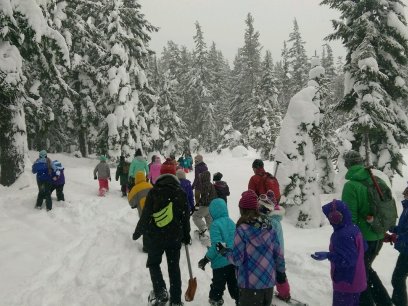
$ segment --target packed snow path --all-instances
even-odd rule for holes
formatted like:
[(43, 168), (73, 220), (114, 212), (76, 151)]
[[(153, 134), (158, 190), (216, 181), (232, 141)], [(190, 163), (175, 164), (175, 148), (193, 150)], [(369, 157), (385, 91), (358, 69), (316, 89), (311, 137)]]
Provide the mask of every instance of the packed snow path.
[[(91, 159), (81, 159), (59, 154), (50, 154), (50, 158), (61, 160), (66, 169), (65, 203), (57, 202), (53, 193), (53, 210), (47, 213), (45, 209), (39, 211), (34, 209), (37, 188), (34, 176), (28, 170), (12, 188), (0, 187), (0, 287), (0, 305), (14, 306), (81, 305), (109, 306), (118, 305), (145, 305), (151, 286), (150, 276), (145, 266), (147, 255), (141, 252), (141, 239), (134, 243), (131, 237), (138, 219), (137, 211), (130, 209), (126, 198), (121, 198), (119, 182), (112, 180), (110, 192), (103, 198), (97, 196), (97, 181), (93, 180), (92, 170), (98, 161)], [(313, 251), (327, 250), (332, 229), (329, 225), (316, 229), (303, 230), (295, 228), (284, 220), (283, 225), (285, 239), (287, 272), (293, 296), (314, 306), (326, 306), (331, 304), (331, 284), (328, 261), (316, 262), (309, 257)], [(251, 164), (256, 155), (251, 152), (228, 153), (203, 155), (212, 173), (218, 171), (222, 172), (231, 189), (228, 206), (231, 218), (236, 222), (239, 214), (237, 204), (241, 194), (246, 189), (249, 178), (252, 173)], [(197, 278), (198, 286), (195, 300), (185, 305), (200, 306), (207, 305), (212, 273), (209, 263), (204, 271), (197, 268), (197, 263), (204, 255), (206, 250), (199, 241), (194, 240), (190, 250), (194, 274)], [(390, 281), (398, 253), (386, 244), (374, 266), (391, 294)], [(181, 267), (184, 294), (189, 279), (184, 249), (181, 253)], [(395, 177), (393, 189), (399, 202), (405, 183), (405, 178)], [(338, 195), (322, 195), (322, 202), (326, 203)], [(226, 306), (234, 305), (227, 292), (224, 296)], [(161, 266), (168, 285), (166, 261)], [(273, 163), (266, 163), (266, 169), (272, 171)], [(35, 160), (36, 152), (30, 152), (31, 160)], [(408, 171), (404, 167), (404, 175), (408, 178)], [(193, 180), (193, 174), (188, 174), (189, 179)]]

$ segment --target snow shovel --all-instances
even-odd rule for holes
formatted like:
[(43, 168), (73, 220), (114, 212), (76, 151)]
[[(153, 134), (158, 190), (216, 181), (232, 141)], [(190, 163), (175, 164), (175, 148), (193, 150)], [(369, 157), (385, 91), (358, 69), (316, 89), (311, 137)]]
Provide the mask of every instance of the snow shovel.
[(190, 278), (188, 282), (188, 287), (185, 293), (185, 300), (188, 302), (193, 301), (197, 287), (197, 281), (195, 277), (193, 278), (191, 265), (189, 253), (187, 244), (185, 246), (186, 254), (188, 266), (189, 274)]

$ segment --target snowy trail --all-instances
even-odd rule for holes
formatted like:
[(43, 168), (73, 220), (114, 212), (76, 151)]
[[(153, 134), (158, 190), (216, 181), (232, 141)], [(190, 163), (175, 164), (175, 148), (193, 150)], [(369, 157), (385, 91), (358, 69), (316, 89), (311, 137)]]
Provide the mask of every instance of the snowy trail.
[[(54, 209), (49, 213), (33, 209), (37, 190), (33, 175), (27, 172), (20, 186), (30, 185), (20, 191), (18, 186), (11, 188), (0, 187), (0, 272), (0, 305), (14, 306), (81, 305), (110, 306), (145, 305), (151, 286), (150, 276), (145, 266), (147, 255), (141, 252), (141, 241), (134, 242), (131, 237), (138, 219), (137, 211), (130, 209), (126, 199), (120, 197), (120, 185), (112, 180), (110, 192), (103, 198), (97, 196), (97, 182), (93, 180), (92, 170), (97, 161), (88, 159), (77, 159), (64, 155), (55, 155), (66, 167), (67, 183), (65, 187), (66, 203), (53, 202)], [(326, 306), (331, 304), (331, 284), (328, 262), (317, 262), (310, 258), (312, 251), (327, 250), (332, 229), (327, 225), (321, 228), (308, 230), (298, 229), (283, 221), (287, 273), (294, 297), (313, 306)], [(250, 165), (254, 156), (240, 157), (209, 155), (205, 158), (211, 172), (221, 171), (232, 192), (228, 205), (231, 218), (236, 221), (239, 214), (237, 203), (251, 173)], [(195, 300), (185, 305), (198, 306), (206, 305), (212, 276), (210, 265), (203, 271), (197, 268), (197, 263), (204, 255), (207, 249), (198, 241), (194, 239), (190, 251), (194, 275), (199, 283)], [(391, 293), (390, 279), (398, 253), (386, 244), (374, 266), (387, 288)], [(184, 294), (189, 279), (184, 247), (181, 252), (181, 268)], [(405, 185), (405, 178), (394, 178), (394, 190), (399, 201), (399, 194)], [(227, 293), (224, 297), (226, 306), (235, 305)], [(166, 260), (162, 265), (165, 279), (168, 285)], [(327, 195), (322, 198), (325, 204), (337, 195)], [(408, 170), (404, 166), (404, 175), (408, 176)], [(271, 169), (273, 165), (267, 164), (267, 168)]]

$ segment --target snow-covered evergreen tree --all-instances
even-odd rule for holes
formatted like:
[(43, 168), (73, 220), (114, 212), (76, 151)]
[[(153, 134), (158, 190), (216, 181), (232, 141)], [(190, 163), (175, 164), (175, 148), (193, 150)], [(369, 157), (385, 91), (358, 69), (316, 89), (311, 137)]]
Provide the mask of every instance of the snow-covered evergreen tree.
[(405, 83), (402, 67), (407, 64), (408, 46), (408, 34), (403, 2), (399, 0), (368, 1), (348, 1), (325, 0), (321, 2), (341, 12), (341, 20), (332, 21), (336, 32), (329, 36), (329, 39), (341, 39), (347, 49), (346, 63), (345, 68), (346, 76), (345, 96), (338, 107), (350, 114), (351, 120), (344, 125), (343, 131), (351, 130), (353, 134), (352, 144), (354, 149), (366, 154), (367, 163), (373, 163), (390, 177), (396, 172), (402, 175), (401, 168), (403, 161), (399, 149), (401, 145), (408, 143), (408, 123), (407, 118), (400, 106), (407, 98), (407, 87)]
[(223, 119), (223, 127), (220, 133), (220, 143), (217, 148), (217, 152), (219, 153), (224, 149), (229, 148), (230, 150), (237, 146), (242, 144), (242, 134), (238, 131), (234, 129), (232, 124), (228, 118)]
[(286, 111), (288, 105), (291, 97), (291, 85), (290, 87), (291, 81), (291, 75), (289, 69), (289, 57), (286, 40), (284, 41), (283, 48), (281, 54), (281, 61), (275, 65), (275, 72), (278, 78), (278, 90), (279, 94), (278, 99), (280, 105), (282, 106), (281, 111)]

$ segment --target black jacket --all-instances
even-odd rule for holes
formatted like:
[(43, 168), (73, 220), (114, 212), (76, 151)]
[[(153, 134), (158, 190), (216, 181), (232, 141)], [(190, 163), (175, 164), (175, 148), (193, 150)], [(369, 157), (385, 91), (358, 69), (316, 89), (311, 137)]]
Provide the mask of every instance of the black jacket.
[[(157, 179), (156, 183), (148, 193), (143, 211), (135, 230), (134, 237), (138, 238), (143, 234), (147, 248), (158, 246), (164, 241), (178, 243), (186, 243), (190, 242), (190, 234), (189, 211), (186, 194), (181, 187), (179, 181), (176, 176), (169, 174), (164, 174)], [(173, 220), (167, 225), (161, 228), (156, 225), (152, 215), (166, 207), (170, 201), (173, 203)]]

